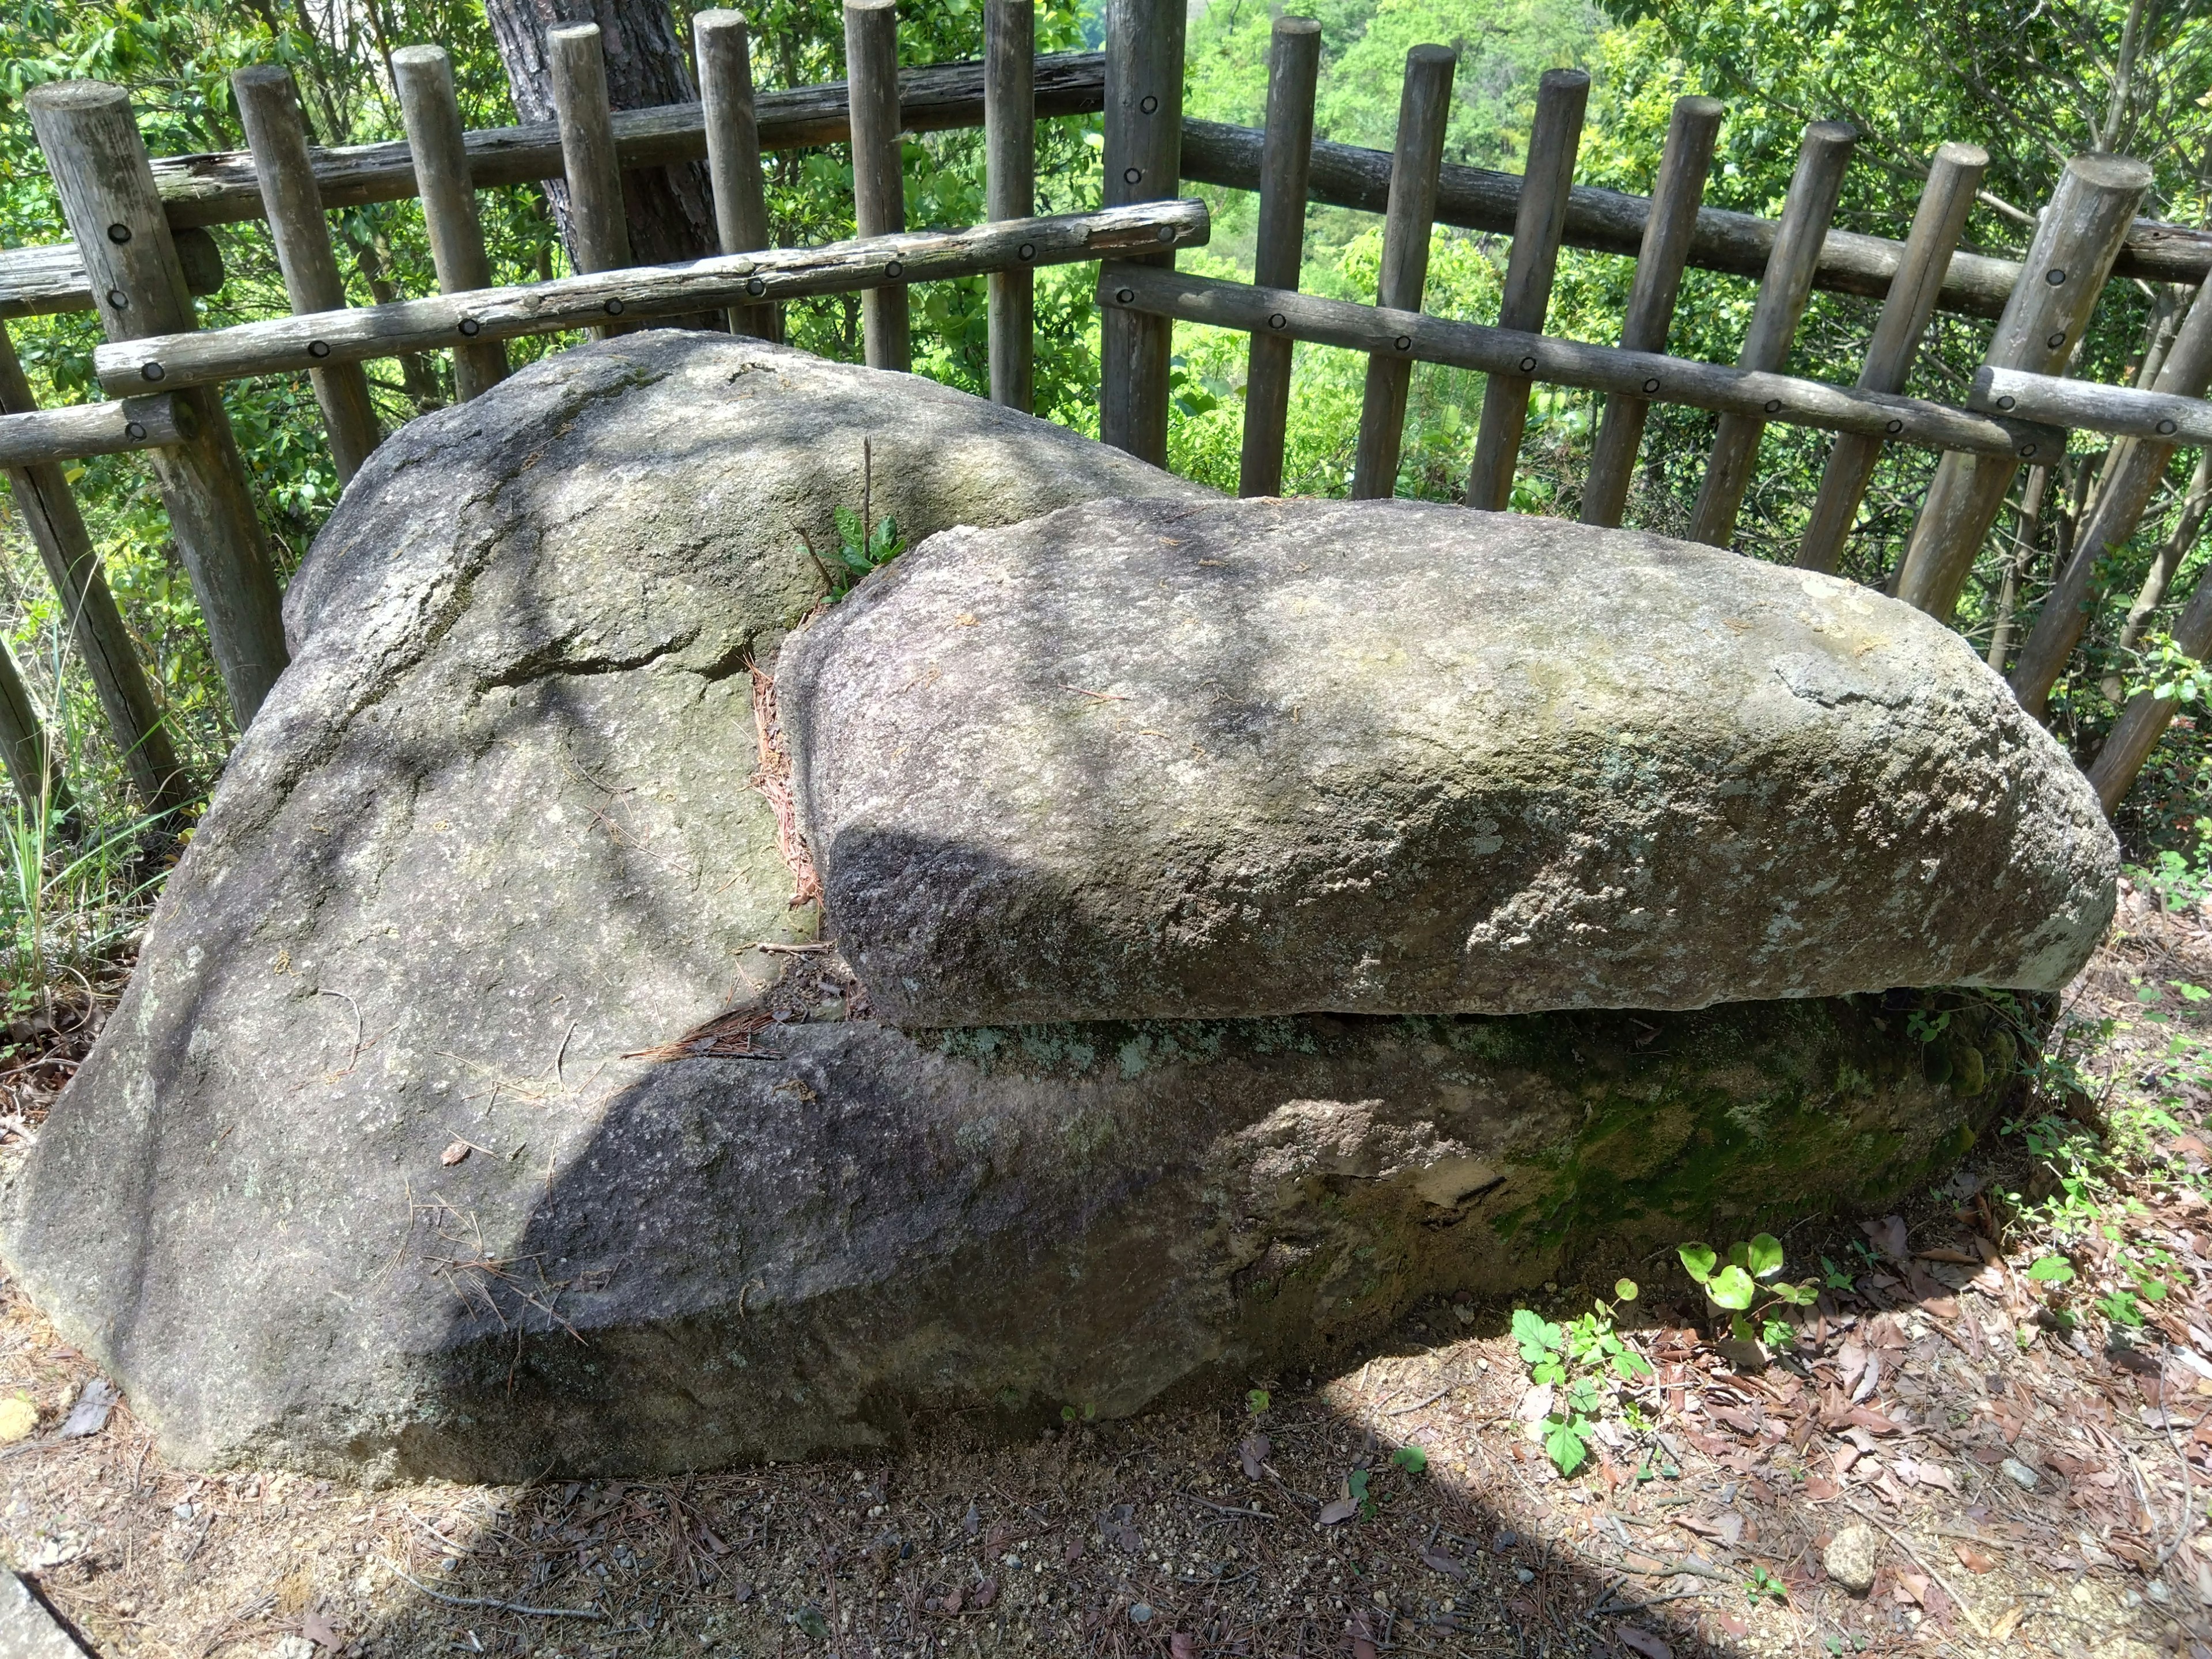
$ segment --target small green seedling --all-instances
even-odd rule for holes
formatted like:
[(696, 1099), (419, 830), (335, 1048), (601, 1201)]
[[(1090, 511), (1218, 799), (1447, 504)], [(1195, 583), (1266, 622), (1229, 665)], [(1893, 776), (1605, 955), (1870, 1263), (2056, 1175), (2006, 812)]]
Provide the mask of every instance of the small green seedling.
[(1248, 1392), (1246, 1401), (1249, 1413), (1256, 1418), (1264, 1414), (1270, 1409), (1271, 1396), (1268, 1391), (1263, 1389), (1255, 1388)]
[(1763, 1598), (1771, 1598), (1778, 1602), (1787, 1602), (1787, 1590), (1784, 1582), (1763, 1565), (1754, 1564), (1750, 1570), (1751, 1575), (1743, 1586), (1749, 1600), (1754, 1605)]
[(1777, 1279), (1784, 1264), (1783, 1248), (1775, 1236), (1763, 1233), (1748, 1241), (1730, 1245), (1723, 1264), (1711, 1246), (1698, 1242), (1680, 1245), (1678, 1254), (1690, 1277), (1702, 1286), (1716, 1308), (1729, 1312), (1732, 1334), (1738, 1340), (1749, 1341), (1762, 1338), (1771, 1346), (1778, 1346), (1793, 1334), (1786, 1322), (1774, 1316), (1782, 1306), (1809, 1306), (1820, 1293), (1812, 1283), (1795, 1284)]
[(1407, 1444), (1398, 1449), (1393, 1453), (1390, 1461), (1393, 1465), (1404, 1470), (1410, 1474), (1419, 1474), (1426, 1469), (1428, 1461), (1425, 1449), (1418, 1445)]
[(1596, 1419), (1616, 1405), (1616, 1381), (1636, 1383), (1653, 1375), (1650, 1365), (1614, 1332), (1613, 1319), (1618, 1304), (1633, 1300), (1639, 1290), (1633, 1281), (1623, 1278), (1614, 1285), (1615, 1303), (1595, 1301), (1591, 1312), (1566, 1323), (1555, 1323), (1525, 1308), (1514, 1310), (1511, 1330), (1533, 1382), (1554, 1387), (1553, 1410), (1544, 1422), (1544, 1443), (1547, 1455), (1562, 1475), (1572, 1475), (1588, 1462)]

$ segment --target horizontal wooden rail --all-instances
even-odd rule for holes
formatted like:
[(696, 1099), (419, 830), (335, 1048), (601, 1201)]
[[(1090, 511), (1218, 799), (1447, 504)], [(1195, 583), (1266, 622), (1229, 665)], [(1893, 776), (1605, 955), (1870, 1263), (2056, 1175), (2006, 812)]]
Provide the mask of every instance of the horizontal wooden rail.
[[(156, 160), (154, 171), (173, 227), (185, 228), (258, 219), (263, 205), (248, 152), (216, 152)], [(406, 198), (416, 193), (411, 153), (404, 140), (313, 150), (317, 188), (326, 208)], [(93, 301), (73, 249), (40, 247), (0, 251), (0, 318), (89, 307)], [(900, 71), (902, 128), (916, 131), (981, 126), (983, 121), (983, 65), (963, 62)], [(848, 142), (847, 87), (840, 82), (758, 94), (759, 143), (766, 150)], [(562, 151), (553, 122), (471, 132), (465, 138), (471, 179), (479, 189), (560, 176)], [(625, 169), (703, 159), (707, 152), (701, 106), (688, 104), (614, 113), (617, 156)], [(2140, 220), (2129, 231), (2113, 274), (2195, 285), (2212, 272), (2212, 232)], [(1182, 176), (1194, 182), (1257, 191), (1265, 135), (1260, 130), (1189, 118), (1182, 122)], [(1518, 214), (1520, 176), (1448, 163), (1441, 171), (1437, 220), (1461, 228), (1510, 235)], [(1310, 195), (1316, 203), (1381, 213), (1388, 202), (1389, 152), (1322, 141), (1314, 144)], [(1572, 190), (1562, 240), (1567, 246), (1633, 256), (1641, 246), (1648, 198), (1580, 185)], [(1752, 215), (1706, 207), (1698, 212), (1688, 264), (1753, 278), (1762, 275), (1778, 223)], [(1814, 284), (1823, 289), (1882, 298), (1901, 264), (1903, 242), (1832, 228), (1824, 240)], [(1064, 52), (1036, 59), (1036, 112), (1040, 118), (1097, 113), (1104, 107), (1103, 56)], [(1992, 318), (2000, 312), (2021, 267), (2013, 260), (1961, 252), (1951, 259), (1939, 300), (1943, 308)]]
[[(240, 150), (155, 160), (155, 178), (173, 226), (202, 226), (258, 219), (264, 212), (250, 155)], [(404, 139), (313, 151), (318, 189), (328, 209), (411, 198), (416, 193), (411, 152)], [(756, 94), (758, 141), (763, 150), (844, 143), (849, 140), (848, 85), (842, 81)], [(975, 62), (904, 69), (898, 75), (902, 131), (920, 131), (981, 126), (984, 114), (984, 66)], [(563, 165), (557, 125), (548, 121), (466, 133), (465, 145), (471, 182), (478, 189), (561, 177)], [(702, 106), (695, 102), (612, 113), (618, 163), (625, 170), (706, 159)], [(1036, 67), (1036, 96), (1040, 117), (1094, 113), (1103, 107), (1103, 58), (1096, 54), (1060, 53), (1039, 57)]]
[(1918, 398), (1441, 319), (1113, 262), (1101, 270), (1100, 303), (1251, 332), (1692, 406), (1757, 418), (1969, 453), (2052, 460), (2064, 451), (2063, 431), (2021, 421), (1979, 414)]
[(605, 324), (611, 317), (633, 321), (883, 286), (1095, 259), (1113, 254), (1204, 245), (1211, 232), (1205, 204), (1185, 198), (1089, 213), (996, 222), (957, 232), (925, 232), (844, 241), (819, 247), (721, 256), (678, 264), (645, 266), (374, 307), (291, 316), (220, 329), (109, 343), (94, 351), (95, 373), (110, 391), (143, 391), (150, 383), (174, 389), (418, 351)]
[[(90, 309), (94, 302), (82, 258), (74, 242), (0, 251), (0, 321), (18, 317)], [(204, 229), (189, 229), (174, 232), (173, 240), (191, 292), (198, 296), (219, 292), (227, 276), (221, 252), (213, 237)]]
[(2158, 440), (2174, 447), (2200, 447), (2212, 443), (2212, 402), (2195, 398), (1984, 366), (1975, 374), (1968, 405), (1978, 410), (2075, 428)]
[(96, 403), (0, 415), (0, 468), (14, 468), (179, 443), (195, 435), (197, 428), (189, 409), (164, 393)]

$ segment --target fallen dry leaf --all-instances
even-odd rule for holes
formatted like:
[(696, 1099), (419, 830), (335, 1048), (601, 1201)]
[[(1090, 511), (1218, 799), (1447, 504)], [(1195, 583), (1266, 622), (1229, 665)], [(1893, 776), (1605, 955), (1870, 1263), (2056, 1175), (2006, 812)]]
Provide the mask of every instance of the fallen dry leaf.
[(1877, 1221), (1862, 1221), (1860, 1225), (1877, 1249), (1893, 1262), (1904, 1265), (1909, 1261), (1906, 1224), (1901, 1216), (1893, 1214)]
[(1673, 1650), (1670, 1645), (1655, 1634), (1633, 1626), (1620, 1624), (1615, 1626), (1615, 1636), (1622, 1644), (1647, 1659), (1673, 1659)]
[(345, 1638), (326, 1613), (319, 1609), (307, 1613), (303, 1619), (300, 1634), (309, 1641), (327, 1650), (335, 1651), (345, 1644)]
[(2027, 1609), (2024, 1604), (2014, 1606), (1998, 1616), (1990, 1626), (1990, 1637), (1994, 1643), (2002, 1644), (2011, 1637), (2025, 1616)]
[(454, 1139), (441, 1152), (441, 1165), (450, 1167), (458, 1164), (468, 1157), (471, 1150), (470, 1144), (463, 1140)]
[(1421, 1562), (1433, 1571), (1455, 1579), (1465, 1581), (1468, 1576), (1466, 1568), (1449, 1554), (1432, 1549), (1425, 1549), (1420, 1555)]
[(1197, 1652), (1194, 1638), (1190, 1632), (1176, 1632), (1170, 1634), (1170, 1659), (1194, 1659)]
[(1272, 1454), (1273, 1446), (1269, 1437), (1255, 1433), (1244, 1437), (1238, 1447), (1243, 1471), (1248, 1480), (1256, 1481), (1262, 1477), (1264, 1461)]
[(1357, 1503), (1348, 1498), (1339, 1498), (1325, 1505), (1319, 1513), (1317, 1519), (1322, 1525), (1335, 1525), (1351, 1518), (1359, 1511)]
[(1961, 1540), (1954, 1542), (1954, 1553), (1962, 1565), (1973, 1572), (1979, 1574), (1991, 1571), (1997, 1564), (1996, 1558), (1972, 1544)]

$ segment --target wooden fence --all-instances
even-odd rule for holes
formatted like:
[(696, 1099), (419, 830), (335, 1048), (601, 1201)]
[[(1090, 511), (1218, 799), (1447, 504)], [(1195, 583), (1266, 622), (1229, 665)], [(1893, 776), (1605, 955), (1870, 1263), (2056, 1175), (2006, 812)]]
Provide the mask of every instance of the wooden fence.
[[(2022, 466), (2054, 466), (2075, 428), (2121, 438), (2089, 519), (2011, 674), (2023, 703), (2039, 714), (2080, 639), (2093, 568), (2133, 532), (2177, 447), (2212, 445), (2211, 234), (2136, 218), (2150, 170), (2129, 158), (2088, 155), (2069, 162), (2021, 262), (1956, 248), (1988, 157), (1968, 144), (1943, 145), (1903, 242), (1836, 231), (1830, 223), (1856, 135), (1838, 123), (1812, 124), (1778, 221), (1702, 204), (1723, 109), (1709, 98), (1678, 100), (1650, 198), (1572, 185), (1589, 77), (1556, 70), (1540, 82), (1525, 178), (1442, 162), (1455, 57), (1431, 46), (1411, 52), (1391, 153), (1314, 140), (1320, 26), (1292, 16), (1274, 23), (1263, 130), (1184, 118), (1182, 0), (1111, 0), (1105, 53), (1036, 56), (1030, 0), (987, 0), (984, 62), (899, 70), (894, 0), (845, 0), (848, 82), (755, 94), (744, 20), (726, 10), (696, 18), (699, 103), (613, 112), (594, 26), (552, 29), (555, 122), (465, 132), (445, 52), (419, 46), (392, 56), (406, 141), (323, 150), (311, 146), (289, 71), (257, 65), (234, 76), (248, 152), (151, 160), (123, 89), (86, 81), (37, 87), (26, 100), (73, 236), (70, 246), (0, 252), (0, 459), (143, 799), (159, 811), (191, 796), (58, 465), (87, 455), (146, 450), (236, 719), (248, 723), (286, 661), (273, 569), (218, 388), (226, 380), (307, 371), (341, 479), (349, 479), (382, 438), (361, 364), (370, 358), (450, 349), (460, 397), (477, 397), (506, 374), (505, 339), (722, 312), (733, 332), (772, 336), (780, 301), (857, 291), (871, 366), (908, 368), (911, 283), (986, 275), (992, 398), (1030, 406), (1033, 272), (1042, 264), (1098, 262), (1103, 439), (1164, 466), (1173, 323), (1201, 322), (1251, 335), (1240, 493), (1279, 491), (1294, 342), (1350, 348), (1370, 360), (1351, 493), (1394, 492), (1413, 363), (1450, 363), (1488, 376), (1468, 480), (1471, 509), (1504, 509), (1535, 382), (1604, 393), (1582, 517), (1619, 524), (1650, 404), (1686, 404), (1721, 416), (1690, 533), (1729, 545), (1765, 424), (1798, 424), (1837, 434), (1797, 556), (1802, 568), (1832, 572), (1886, 442), (1942, 452), (1895, 581), (1899, 597), (1946, 621)], [(334, 206), (420, 197), (441, 294), (357, 309), (347, 306), (325, 215)], [(2191, 284), (2199, 293), (2146, 388), (2100, 386), (2063, 376), (2112, 274)], [(567, 181), (575, 275), (524, 286), (492, 287), (474, 200), (477, 190), (555, 177)], [(849, 143), (857, 236), (822, 248), (770, 249), (760, 159), (764, 149)], [(623, 171), (703, 158), (709, 165), (720, 253), (679, 265), (634, 264), (623, 220)], [(898, 149), (902, 132), (981, 126), (989, 221), (964, 229), (906, 230)], [(89, 307), (105, 327), (94, 373), (112, 402), (37, 410), (4, 328), (5, 318)], [(1310, 201), (1382, 213), (1385, 239), (1376, 305), (1325, 301), (1297, 291)], [(191, 301), (223, 281), (209, 225), (265, 220), (293, 309), (287, 318), (199, 331)], [(1510, 234), (1499, 318), (1487, 325), (1421, 312), (1433, 223)], [(1732, 366), (1685, 360), (1664, 349), (1683, 272), (1692, 265), (1760, 279), (1746, 341)], [(1619, 346), (1571, 341), (1542, 331), (1563, 246), (1635, 257)], [(1034, 215), (1036, 121), (1103, 112), (1104, 207), (1091, 214)], [(1844, 387), (1780, 372), (1814, 288), (1883, 299), (1856, 383)], [(1177, 273), (1175, 251), (1207, 240), (1206, 208), (1176, 193), (1187, 179), (1259, 192), (1255, 283)], [(1984, 366), (1963, 408), (1902, 394), (1916, 351), (1939, 307), (1996, 319)], [(27, 799), (67, 800), (49, 743), (13, 663), (0, 650), (0, 759)], [(2174, 713), (2148, 694), (2133, 699), (2090, 770), (2110, 811)], [(2212, 653), (2212, 581), (2201, 582), (2172, 636), (2192, 656)]]

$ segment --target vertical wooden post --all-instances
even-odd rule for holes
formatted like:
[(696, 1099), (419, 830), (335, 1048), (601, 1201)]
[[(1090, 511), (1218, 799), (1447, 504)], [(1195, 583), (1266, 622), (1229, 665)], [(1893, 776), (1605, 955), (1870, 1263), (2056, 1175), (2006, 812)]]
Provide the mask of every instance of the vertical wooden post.
[[(1553, 69), (1541, 76), (1501, 304), (1499, 327), (1534, 333), (1543, 331), (1590, 84), (1587, 72)], [(1492, 375), (1487, 380), (1466, 501), (1470, 507), (1503, 511), (1508, 505), (1533, 382), (1525, 377)]]
[[(295, 315), (337, 310), (347, 305), (308, 150), (307, 132), (292, 73), (281, 65), (262, 64), (239, 69), (232, 80), (288, 297)], [(363, 367), (350, 362), (309, 371), (341, 484), (349, 482), (382, 439)]]
[[(2143, 438), (2122, 439), (2075, 548), (2045, 600), (2010, 679), (2021, 706), (2040, 720), (2045, 712), (2048, 698), (2087, 623), (2087, 605), (2097, 564), (2133, 534), (2174, 453), (2174, 447)], [(2200, 398), (2212, 377), (2212, 283), (2200, 287), (2151, 386), (2157, 392)]]
[[(2147, 690), (2133, 697), (2103, 744), (2088, 771), (2089, 781), (2096, 789), (2107, 816), (2113, 815), (2179, 708), (2176, 700), (2158, 698)], [(2171, 635), (2177, 648), (2200, 662), (2212, 657), (2212, 579), (2200, 574), (2195, 591)]]
[[(2041, 219), (1984, 359), (1990, 365), (2048, 374), (2060, 371), (2078, 343), (2152, 171), (2146, 163), (2126, 157), (2093, 154), (2071, 159)], [(2020, 464), (2017, 459), (1948, 453), (1942, 459), (1921, 507), (1899, 577), (1898, 597), (1948, 623), (1988, 531), (2003, 505)]]
[[(863, 237), (897, 234), (905, 228), (901, 137), (902, 111), (896, 78), (897, 42), (895, 0), (846, 0), (844, 9), (849, 113), (857, 234)], [(871, 368), (907, 372), (912, 367), (908, 292), (902, 283), (892, 283), (862, 292), (865, 359)]]
[[(82, 81), (47, 83), (28, 91), (24, 99), (90, 281), (101, 322), (113, 341), (192, 330), (196, 317), (128, 95), (118, 87)], [(277, 586), (229, 421), (215, 388), (197, 388), (177, 395), (191, 409), (199, 435), (182, 445), (149, 452), (176, 543), (195, 589), (235, 720), (246, 727), (287, 663)]]
[[(1109, 207), (1173, 198), (1178, 183), (1187, 11), (1185, 0), (1107, 0), (1103, 202)], [(1101, 438), (1105, 441), (1162, 467), (1165, 465), (1173, 324), (1168, 318), (1113, 309), (1102, 314)], [(1146, 257), (1154, 264), (1172, 267), (1172, 253)]]
[[(1035, 215), (1035, 0), (985, 0), (985, 125), (987, 216), (994, 220), (1027, 218)], [(1024, 268), (991, 272), (987, 278), (990, 393), (993, 402), (1029, 412), (1034, 409), (1034, 271)]]
[(49, 737), (29, 696), (14, 659), (4, 642), (0, 642), (0, 759), (27, 813), (35, 823), (43, 816), (52, 820), (70, 817), (74, 805)]
[[(1688, 96), (1676, 100), (1660, 162), (1623, 324), (1621, 344), (1625, 349), (1664, 352), (1723, 112), (1722, 104), (1709, 97)], [(1649, 410), (1646, 400), (1614, 395), (1606, 401), (1583, 496), (1582, 522), (1611, 527), (1620, 524)]]
[[(195, 792), (182, 768), (62, 469), (58, 465), (43, 464), (5, 471), (9, 487), (62, 605), (76, 649), (83, 660), (133, 786), (148, 811), (165, 812), (186, 804)], [(25, 413), (36, 405), (5, 326), (0, 326), (0, 414)]]
[[(1823, 121), (1808, 125), (1802, 142), (1800, 155), (1737, 363), (1740, 368), (1771, 373), (1783, 368), (1809, 293), (1814, 270), (1857, 135), (1847, 123)], [(1765, 422), (1734, 413), (1721, 416), (1688, 538), (1719, 547), (1729, 546), (1752, 475)]]
[[(1990, 160), (1984, 149), (1948, 142), (1937, 148), (1896, 273), (1893, 276), (1856, 383), (1862, 388), (1887, 392), (1901, 392), (1936, 307), (1942, 283)], [(1882, 440), (1859, 434), (1840, 434), (1834, 442), (1797, 556), (1798, 567), (1832, 574), (1882, 450)]]
[[(709, 9), (694, 16), (695, 53), (699, 72), (704, 128), (720, 251), (729, 255), (767, 248), (769, 241), (746, 20), (735, 10)], [(726, 318), (731, 333), (769, 340), (776, 337), (776, 310), (773, 304), (732, 307)]]
[[(1384, 242), (1378, 281), (1377, 306), (1386, 308), (1418, 312), (1422, 302), (1443, 149), (1448, 125), (1457, 52), (1440, 45), (1416, 45), (1407, 56), (1385, 216)], [(1352, 499), (1389, 499), (1395, 495), (1412, 368), (1410, 360), (1372, 355), (1367, 368), (1351, 494)]]
[[(442, 294), (455, 294), (490, 287), (491, 275), (476, 202), (461, 115), (448, 55), (441, 46), (416, 45), (394, 52), (392, 61), (434, 266)], [(475, 398), (507, 376), (508, 368), (503, 342), (457, 346), (453, 355), (456, 391), (464, 402)]]
[[(553, 100), (562, 150), (574, 264), (580, 273), (623, 269), (633, 263), (615, 145), (600, 29), (595, 23), (550, 27), (546, 34)], [(611, 323), (591, 330), (595, 338), (607, 338), (629, 331), (626, 325)], [(608, 301), (610, 315), (619, 315), (620, 300)]]
[[(1281, 15), (1273, 22), (1254, 279), (1259, 286), (1296, 290), (1300, 282), (1322, 29), (1314, 19)], [(1293, 356), (1291, 341), (1256, 333), (1250, 338), (1238, 495), (1244, 497), (1277, 495), (1281, 490)]]

